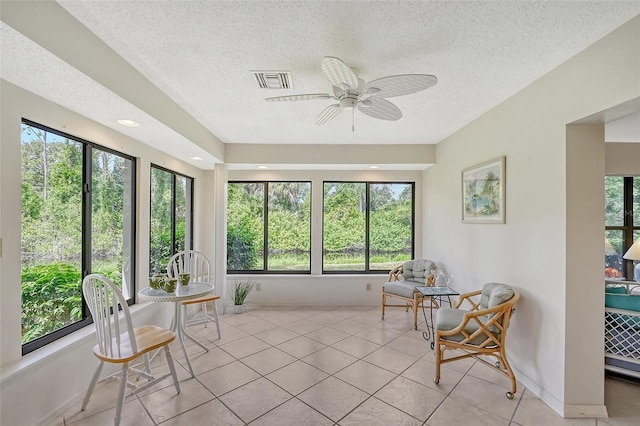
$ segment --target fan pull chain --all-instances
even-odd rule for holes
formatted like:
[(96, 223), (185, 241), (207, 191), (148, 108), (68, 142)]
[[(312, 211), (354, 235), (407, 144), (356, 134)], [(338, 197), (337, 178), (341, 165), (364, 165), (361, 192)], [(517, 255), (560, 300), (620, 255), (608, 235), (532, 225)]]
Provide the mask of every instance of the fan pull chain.
[(356, 131), (355, 130), (355, 108), (356, 107), (352, 108), (352, 132)]

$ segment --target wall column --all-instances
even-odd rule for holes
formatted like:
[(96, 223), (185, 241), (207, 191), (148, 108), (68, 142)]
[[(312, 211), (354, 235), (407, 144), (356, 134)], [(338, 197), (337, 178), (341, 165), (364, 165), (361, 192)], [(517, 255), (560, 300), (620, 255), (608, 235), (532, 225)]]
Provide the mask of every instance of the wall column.
[(605, 159), (604, 126), (600, 124), (573, 124), (566, 127), (566, 282), (565, 361), (564, 417), (608, 417), (604, 401), (604, 360), (603, 353), (604, 331), (604, 303), (603, 262), (604, 256), (603, 233), (605, 220), (604, 215), (604, 189)]

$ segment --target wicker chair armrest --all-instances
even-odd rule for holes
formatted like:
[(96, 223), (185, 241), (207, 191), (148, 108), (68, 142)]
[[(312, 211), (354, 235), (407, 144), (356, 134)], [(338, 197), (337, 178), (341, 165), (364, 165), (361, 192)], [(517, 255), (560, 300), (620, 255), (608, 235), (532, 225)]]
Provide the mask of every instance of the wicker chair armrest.
[[(510, 316), (511, 312), (515, 309), (515, 304), (519, 298), (519, 293), (516, 292), (512, 298), (505, 302), (494, 307), (480, 310), (478, 309), (471, 311), (465, 313), (461, 322), (456, 328), (449, 330), (439, 330), (439, 333), (444, 336), (455, 335), (464, 330), (467, 324), (472, 320), (479, 324), (483, 324), (481, 328), (488, 335), (491, 333), (485, 328), (489, 325), (497, 325), (498, 320), (502, 318), (506, 315)], [(482, 321), (479, 317), (490, 317), (489, 321)], [(469, 294), (477, 293), (474, 295), (476, 295), (482, 292), (474, 292)]]
[(482, 291), (478, 290), (476, 291), (460, 294), (457, 302), (454, 306), (454, 308), (458, 309), (466, 300), (471, 306), (471, 310), (477, 310), (479, 305), (479, 303), (474, 302), (472, 298), (473, 297), (480, 295)]
[(403, 273), (403, 265), (401, 264), (392, 269), (389, 273), (388, 282), (399, 281)]

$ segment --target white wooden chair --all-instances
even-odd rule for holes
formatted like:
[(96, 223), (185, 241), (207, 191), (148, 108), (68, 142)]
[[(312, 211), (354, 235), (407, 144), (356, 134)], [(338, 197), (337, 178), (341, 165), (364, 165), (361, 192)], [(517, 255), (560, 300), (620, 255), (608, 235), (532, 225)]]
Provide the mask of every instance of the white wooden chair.
[[(125, 389), (128, 385), (133, 389), (131, 395), (144, 390), (171, 376), (177, 393), (180, 393), (180, 386), (169, 344), (175, 339), (175, 335), (172, 331), (152, 325), (145, 325), (134, 328), (126, 300), (118, 287), (110, 280), (103, 275), (91, 274), (83, 278), (83, 293), (93, 319), (98, 343), (92, 350), (99, 361), (82, 404), (81, 410), (85, 410), (100, 375), (105, 362), (115, 364), (121, 364), (121, 371), (116, 374), (120, 379), (116, 411), (114, 424), (119, 426), (125, 394)], [(151, 375), (148, 354), (149, 352), (163, 347), (170, 372), (157, 378)], [(147, 379), (143, 385), (137, 386), (128, 381), (129, 372)], [(141, 370), (129, 364), (142, 356), (145, 368)]]
[[(170, 277), (178, 278), (180, 273), (187, 272), (191, 274), (190, 282), (204, 282), (211, 283), (212, 279), (212, 273), (209, 259), (202, 253), (194, 250), (187, 250), (176, 253), (169, 261), (167, 267), (167, 272)], [(214, 294), (210, 294), (199, 298), (184, 300), (182, 304), (184, 319), (182, 322), (185, 326), (201, 324), (206, 324), (210, 321), (215, 322), (218, 338), (221, 337), (218, 314), (216, 305), (216, 301), (221, 297)], [(201, 316), (197, 316), (197, 311), (193, 318), (187, 318), (187, 308), (191, 305), (201, 305)], [(212, 301), (212, 312), (210, 315), (207, 304)]]

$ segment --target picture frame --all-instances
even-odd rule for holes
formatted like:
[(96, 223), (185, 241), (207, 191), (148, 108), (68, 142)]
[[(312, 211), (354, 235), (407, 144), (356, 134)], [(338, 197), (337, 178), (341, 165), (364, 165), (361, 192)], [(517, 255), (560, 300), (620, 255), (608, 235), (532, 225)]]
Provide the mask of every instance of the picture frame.
[(461, 171), (462, 189), (462, 223), (477, 223), (500, 224), (506, 223), (506, 157), (502, 156), (465, 169)]

